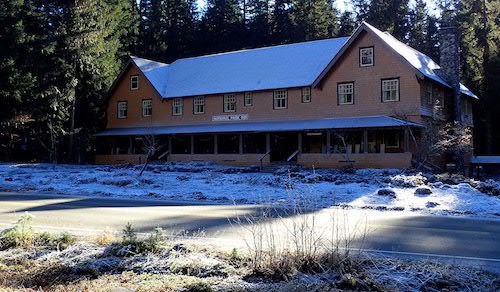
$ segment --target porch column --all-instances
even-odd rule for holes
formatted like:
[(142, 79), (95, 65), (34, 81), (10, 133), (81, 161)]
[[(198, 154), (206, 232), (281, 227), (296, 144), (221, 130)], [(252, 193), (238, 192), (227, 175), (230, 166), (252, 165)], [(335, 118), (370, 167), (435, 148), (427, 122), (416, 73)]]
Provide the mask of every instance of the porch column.
[(194, 154), (194, 136), (192, 135), (190, 135), (190, 141), (191, 145), (190, 149), (191, 148), (190, 150), (191, 154)]
[(133, 139), (132, 141), (133, 137), (131, 135), (129, 138), (129, 146), (127, 152), (127, 154), (134, 154), (132, 153), (133, 151)]
[(368, 153), (368, 130), (366, 129), (364, 130), (363, 131), (363, 151), (364, 153)]
[(331, 132), (332, 131), (328, 130), (326, 132), (326, 153), (329, 154), (331, 153)]
[(266, 153), (270, 152), (271, 151), (271, 147), (270, 134), (268, 133), (266, 133)]
[(171, 155), (172, 152), (172, 136), (168, 136), (168, 150)]
[(410, 150), (410, 143), (409, 145), (410, 136), (409, 129), (405, 128), (404, 133), (404, 152), (409, 152)]
[(243, 134), (240, 133), (239, 136), (239, 154), (243, 154)]
[(298, 153), (302, 153), (302, 134), (300, 131), (298, 134), (298, 149), (296, 149), (300, 152)]
[(214, 143), (214, 154), (218, 154), (218, 142), (217, 135), (215, 134), (213, 135)]

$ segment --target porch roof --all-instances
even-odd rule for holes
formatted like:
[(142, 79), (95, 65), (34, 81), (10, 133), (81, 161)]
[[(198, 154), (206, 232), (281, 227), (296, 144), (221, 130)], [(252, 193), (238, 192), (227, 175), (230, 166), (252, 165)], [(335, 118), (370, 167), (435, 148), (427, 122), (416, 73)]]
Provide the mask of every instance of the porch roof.
[(363, 117), (329, 118), (310, 120), (275, 121), (257, 122), (238, 122), (234, 123), (222, 122), (199, 125), (185, 125), (173, 126), (120, 128), (108, 129), (96, 134), (96, 136), (117, 136), (140, 135), (190, 134), (207, 133), (253, 132), (271, 132), (294, 131), (311, 130), (332, 129), (378, 128), (412, 126), (410, 127), (424, 127), (420, 124), (411, 122), (387, 116), (367, 116)]

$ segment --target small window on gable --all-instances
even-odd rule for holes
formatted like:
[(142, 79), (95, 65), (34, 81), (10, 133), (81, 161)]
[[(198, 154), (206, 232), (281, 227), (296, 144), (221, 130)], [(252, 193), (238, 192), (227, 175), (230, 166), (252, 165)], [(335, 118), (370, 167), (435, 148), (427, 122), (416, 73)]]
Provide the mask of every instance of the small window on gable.
[(302, 90), (302, 102), (305, 103), (310, 103), (311, 101), (311, 88), (309, 87), (303, 87)]
[(181, 98), (174, 98), (172, 104), (172, 114), (175, 115), (182, 115), (183, 113), (183, 99)]
[(117, 103), (117, 116), (119, 119), (123, 119), (127, 118), (128, 112), (128, 105), (127, 101), (121, 101)]
[(360, 64), (361, 67), (369, 66), (373, 66), (374, 64), (374, 47), (367, 47), (365, 48), (360, 48), (359, 52)]
[(244, 105), (247, 106), (252, 106), (253, 104), (253, 96), (252, 92), (245, 92), (244, 95)]
[(152, 100), (150, 99), (144, 99), (142, 102), (142, 113), (143, 117), (153, 116), (152, 115)]
[(274, 90), (273, 93), (273, 108), (276, 109), (286, 109), (287, 107), (287, 90), (285, 89), (280, 89), (278, 90)]
[(203, 96), (193, 97), (193, 110), (194, 114), (201, 114), (205, 113), (205, 99)]
[(139, 77), (138, 75), (134, 75), (130, 77), (130, 88), (131, 90), (135, 90), (139, 89)]
[(382, 80), (382, 101), (385, 102), (392, 102), (399, 101), (399, 79), (384, 79), (386, 80)]
[(236, 110), (236, 95), (234, 94), (224, 94), (223, 99), (223, 108), (224, 112), (235, 112)]
[(338, 99), (338, 103), (339, 105), (348, 104), (353, 104), (354, 102), (354, 83), (352, 82), (348, 82), (346, 83), (339, 83), (337, 87)]

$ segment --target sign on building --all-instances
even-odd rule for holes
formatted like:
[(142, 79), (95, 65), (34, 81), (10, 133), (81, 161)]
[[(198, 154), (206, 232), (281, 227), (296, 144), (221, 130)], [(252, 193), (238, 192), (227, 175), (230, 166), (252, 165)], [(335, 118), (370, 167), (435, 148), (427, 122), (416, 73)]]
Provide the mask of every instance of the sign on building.
[(248, 114), (234, 114), (232, 115), (218, 115), (212, 116), (212, 121), (215, 122), (235, 121), (249, 120), (248, 119)]

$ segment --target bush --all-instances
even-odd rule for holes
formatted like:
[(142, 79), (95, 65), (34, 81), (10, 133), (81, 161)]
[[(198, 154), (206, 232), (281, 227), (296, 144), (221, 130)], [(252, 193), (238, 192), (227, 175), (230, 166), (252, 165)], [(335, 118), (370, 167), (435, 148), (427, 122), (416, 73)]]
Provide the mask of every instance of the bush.
[(109, 252), (114, 255), (121, 256), (127, 256), (139, 254), (149, 254), (147, 253), (159, 254), (165, 251), (164, 242), (164, 233), (162, 228), (156, 228), (154, 232), (150, 234), (143, 239), (139, 239), (136, 231), (129, 222), (122, 231), (123, 235), (122, 242), (113, 244), (110, 248)]
[(106, 246), (116, 241), (117, 240), (115, 236), (110, 230), (106, 229), (101, 233), (96, 236), (94, 240), (97, 244), (102, 246)]
[(71, 234), (67, 232), (65, 232), (61, 234), (56, 235), (45, 232), (36, 237), (36, 245), (40, 246), (44, 246), (52, 249), (63, 250), (67, 248), (76, 242), (76, 237)]
[(187, 287), (186, 285), (186, 291), (189, 292), (212, 292), (213, 290), (210, 286), (210, 285), (204, 282), (196, 282), (191, 284), (190, 283)]
[(14, 225), (12, 228), (0, 234), (0, 248), (5, 249), (13, 247), (17, 247), (28, 248), (33, 246), (35, 237), (33, 231), (32, 223), (33, 221), (33, 217), (30, 213), (26, 212)]

